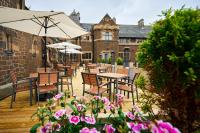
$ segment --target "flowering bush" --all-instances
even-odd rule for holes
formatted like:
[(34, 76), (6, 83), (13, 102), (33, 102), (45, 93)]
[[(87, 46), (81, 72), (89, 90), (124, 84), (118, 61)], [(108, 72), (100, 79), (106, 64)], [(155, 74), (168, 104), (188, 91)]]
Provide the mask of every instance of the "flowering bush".
[[(76, 133), (98, 133), (102, 132), (111, 133), (118, 132), (125, 133), (129, 132), (136, 133), (142, 132), (165, 133), (179, 133), (180, 131), (169, 123), (161, 120), (157, 121), (158, 120), (151, 121), (147, 119), (147, 117), (142, 116), (142, 115), (138, 108), (134, 107), (131, 111), (126, 113), (122, 112), (122, 108), (123, 96), (117, 93), (117, 102), (115, 103), (110, 102), (106, 97), (102, 97), (96, 96), (91, 100), (87, 102), (84, 98), (75, 98), (68, 103), (66, 94), (58, 94), (52, 98), (53, 99), (48, 100), (46, 105), (38, 108), (36, 114), (40, 121), (40, 123), (33, 126), (30, 132), (36, 132), (37, 128), (40, 127), (40, 133), (61, 133), (65, 132)], [(105, 118), (99, 119), (99, 113), (104, 113), (109, 115)]]

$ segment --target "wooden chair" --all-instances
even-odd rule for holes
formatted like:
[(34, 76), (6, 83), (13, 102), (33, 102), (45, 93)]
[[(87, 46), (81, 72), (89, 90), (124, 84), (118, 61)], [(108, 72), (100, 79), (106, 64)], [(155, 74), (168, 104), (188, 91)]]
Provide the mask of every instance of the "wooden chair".
[(73, 97), (73, 84), (72, 80), (74, 73), (74, 69), (70, 68), (68, 68), (66, 73), (67, 74), (60, 77), (61, 81), (61, 91), (63, 91), (63, 85), (67, 85), (68, 89), (68, 91), (70, 86), (71, 86), (72, 94)]
[(89, 69), (89, 73), (98, 74), (99, 73), (99, 69), (97, 68), (93, 68), (95, 69)]
[(10, 72), (10, 77), (12, 84), (12, 95), (11, 93), (12, 96), (11, 101), (10, 108), (12, 108), (13, 102), (14, 101), (16, 100), (16, 94), (17, 92), (28, 91), (29, 90), (28, 86), (26, 86), (24, 85), (29, 83), (27, 78), (24, 78), (19, 81), (17, 78), (16, 72), (12, 70)]
[(129, 93), (133, 94), (132, 95), (132, 99), (133, 103), (134, 106), (134, 92), (136, 92), (137, 98), (138, 101), (138, 92), (137, 87), (134, 83), (135, 80), (139, 77), (139, 73), (135, 73), (134, 77), (132, 78), (134, 79), (129, 79), (129, 82), (121, 82), (123, 81), (119, 82), (119, 84), (118, 88), (121, 92), (121, 90), (125, 92), (128, 92), (128, 99), (129, 97)]
[[(98, 79), (97, 74), (87, 73), (82, 72), (81, 75), (82, 73), (83, 85), (83, 97), (85, 93), (92, 95), (95, 95), (103, 97), (102, 96), (102, 95), (105, 91), (106, 93), (108, 89), (109, 91), (109, 100), (111, 97), (111, 89), (107, 87), (108, 88), (103, 88), (103, 86), (111, 85), (110, 84), (109, 82), (101, 84), (100, 84)], [(89, 89), (86, 89), (86, 85), (90, 86), (89, 87)]]
[(58, 94), (58, 72), (46, 72), (42, 73), (38, 73), (38, 77), (37, 90), (37, 95), (38, 105), (39, 103), (39, 95), (43, 93), (46, 93), (52, 91), (56, 91)]
[[(45, 68), (41, 67), (42, 68), (37, 68), (37, 72), (45, 72)], [(50, 72), (52, 69), (49, 67), (47, 67), (46, 70), (46, 72)]]

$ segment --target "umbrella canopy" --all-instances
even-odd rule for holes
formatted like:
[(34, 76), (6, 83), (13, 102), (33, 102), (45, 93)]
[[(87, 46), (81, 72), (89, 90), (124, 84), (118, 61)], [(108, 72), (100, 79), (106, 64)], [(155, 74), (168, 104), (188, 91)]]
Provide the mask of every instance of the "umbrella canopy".
[[(4, 7), (0, 6), (0, 25), (6, 27), (25, 32), (36, 35), (43, 36), (53, 37), (66, 38), (68, 39), (80, 36), (88, 33), (75, 23), (66, 15), (62, 12), (57, 12), (39, 11), (21, 10), (12, 8)], [(46, 29), (48, 29), (48, 30), (45, 34)]]
[(71, 48), (70, 50), (69, 48), (65, 50), (63, 49), (64, 50), (59, 50), (59, 52), (63, 53), (76, 54), (82, 54), (82, 52), (78, 50)]
[(47, 47), (52, 48), (61, 49), (70, 48), (77, 49), (81, 49), (81, 46), (73, 44), (69, 42), (60, 42), (62, 43), (58, 43), (47, 45)]
[(54, 37), (71, 39), (82, 35), (87, 34), (88, 33), (75, 23), (66, 15), (62, 12), (56, 12), (38, 11), (22, 10), (5, 7), (0, 6), (0, 25), (6, 27), (28, 33), (45, 37), (45, 51), (44, 55), (45, 59), (45, 70), (46, 72), (47, 59), (46, 46), (47, 42), (46, 37)]

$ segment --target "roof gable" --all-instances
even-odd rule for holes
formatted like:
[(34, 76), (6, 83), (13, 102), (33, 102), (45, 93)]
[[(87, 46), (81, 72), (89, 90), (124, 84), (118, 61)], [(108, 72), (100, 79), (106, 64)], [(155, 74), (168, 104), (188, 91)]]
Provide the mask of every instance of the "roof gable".
[(107, 13), (99, 23), (100, 24), (105, 24), (116, 25), (115, 21), (113, 21), (113, 20)]

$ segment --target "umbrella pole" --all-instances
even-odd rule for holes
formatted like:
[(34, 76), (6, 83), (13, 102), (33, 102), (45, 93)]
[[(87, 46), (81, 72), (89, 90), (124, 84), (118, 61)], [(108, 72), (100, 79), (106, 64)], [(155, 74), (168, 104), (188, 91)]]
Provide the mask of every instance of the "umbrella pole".
[(45, 17), (45, 23), (44, 27), (45, 31), (45, 38), (44, 36), (45, 40), (45, 50), (44, 54), (45, 62), (45, 71), (46, 73), (47, 61), (47, 51), (46, 50), (47, 40), (46, 36), (47, 32), (47, 27), (48, 29), (47, 25), (47, 21), (48, 17)]
[(65, 48), (65, 67), (67, 63), (66, 62), (66, 45)]

